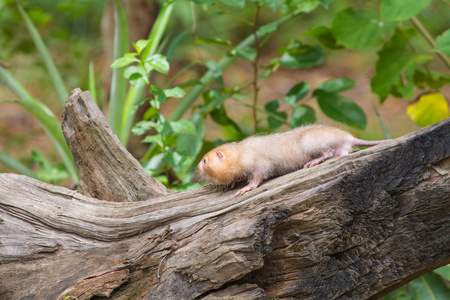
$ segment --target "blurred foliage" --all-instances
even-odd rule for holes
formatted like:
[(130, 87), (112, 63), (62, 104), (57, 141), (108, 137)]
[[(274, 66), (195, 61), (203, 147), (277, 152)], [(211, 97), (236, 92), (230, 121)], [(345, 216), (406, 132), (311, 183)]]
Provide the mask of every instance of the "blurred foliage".
[(404, 286), (390, 293), (383, 297), (383, 300), (443, 300), (450, 299), (450, 265), (446, 265), (413, 280)]
[(419, 125), (425, 127), (436, 123), (446, 118), (450, 117), (449, 106), (448, 101), (439, 93), (430, 93), (422, 95), (415, 101), (410, 104), (407, 109), (407, 114)]
[[(378, 1), (284, 0), (249, 1), (201, 0), (160, 1), (161, 11), (147, 40), (134, 41), (135, 52), (129, 52), (127, 21), (119, 1), (115, 1), (117, 15), (116, 30), (119, 45), (115, 51), (113, 89), (109, 91), (110, 103), (108, 121), (126, 146), (130, 132), (143, 136), (143, 142), (151, 145), (142, 161), (145, 169), (168, 186), (181, 189), (192, 188), (192, 178), (196, 159), (213, 146), (229, 140), (239, 140), (251, 134), (276, 130), (283, 126), (295, 127), (318, 121), (315, 109), (304, 102), (314, 99), (327, 117), (358, 129), (366, 129), (367, 119), (363, 109), (351, 99), (340, 94), (355, 87), (353, 78), (332, 78), (315, 86), (308, 81), (300, 81), (288, 87), (280, 99), (270, 99), (260, 93), (262, 85), (270, 85), (271, 76), (280, 69), (305, 69), (320, 66), (334, 53), (341, 51), (376, 53), (371, 80), (372, 92), (378, 96), (381, 104), (389, 95), (414, 101), (410, 103), (407, 113), (418, 125), (426, 126), (449, 116), (448, 101), (440, 91), (449, 81), (450, 23), (448, 2), (437, 0), (382, 0)], [(59, 101), (35, 99), (20, 82), (27, 76), (13, 76), (16, 67), (28, 57), (35, 68), (50, 67), (45, 58), (47, 51), (60, 71), (65, 84), (55, 82), (56, 74), (35, 76), (39, 86), (50, 85), (48, 77), (58, 86), (89, 88), (94, 92), (95, 72), (88, 66), (94, 54), (101, 51), (100, 22), (105, 2), (84, 0), (19, 0), (26, 13), (25, 18), (15, 0), (0, 0), (0, 59), (3, 66), (11, 65), (11, 70), (1, 67), (1, 78), (19, 98), (11, 100), (24, 106), (40, 121), (61, 155), (65, 165), (49, 163), (42, 154), (33, 151), (29, 162), (41, 166), (35, 173), (22, 164), (0, 152), (0, 160), (20, 172), (46, 181), (57, 182), (72, 173), (73, 182), (77, 181), (53, 111), (61, 109)], [(402, 288), (387, 295), (384, 299), (448, 299), (448, 265), (415, 280)], [(221, 128), (223, 139), (209, 141), (204, 139), (205, 119), (211, 120)], [(248, 109), (252, 122), (239, 122), (230, 117), (229, 102)], [(232, 65), (236, 68), (251, 68), (251, 77), (239, 81), (227, 76), (226, 68)], [(182, 97), (170, 115), (165, 117), (162, 112), (168, 97)], [(132, 127), (137, 108), (144, 103), (148, 106), (139, 123)], [(40, 58), (35, 48), (41, 37), (46, 49), (39, 50)], [(105, 97), (109, 93), (100, 91), (95, 98)], [(31, 21), (32, 27), (25, 25), (27, 16)], [(170, 76), (161, 77), (151, 70)]]
[[(78, 86), (87, 86), (87, 66), (93, 54), (101, 52), (100, 23), (104, 6), (104, 0), (91, 1), (87, 0), (59, 0), (55, 1), (49, 0), (36, 1), (30, 0), (16, 1), (24, 7), (29, 17), (38, 30), (58, 67), (66, 83), (73, 87)], [(15, 4), (16, 0), (0, 0), (0, 43), (5, 46), (0, 47), (0, 61), (8, 64), (12, 62), (31, 64), (26, 70), (34, 77), (41, 77), (41, 87), (49, 84), (42, 72), (42, 62), (37, 54), (37, 50)], [(53, 105), (55, 99), (48, 99), (49, 104)]]

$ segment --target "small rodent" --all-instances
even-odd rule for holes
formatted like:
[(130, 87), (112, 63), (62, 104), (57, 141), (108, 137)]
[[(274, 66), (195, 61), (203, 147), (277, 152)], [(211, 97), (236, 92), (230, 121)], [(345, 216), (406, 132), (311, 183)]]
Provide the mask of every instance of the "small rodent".
[(354, 146), (375, 146), (387, 140), (369, 141), (361, 140), (342, 130), (324, 125), (305, 125), (283, 133), (277, 133), (264, 136), (251, 136), (242, 141), (224, 144), (210, 151), (203, 157), (198, 166), (202, 178), (216, 184), (231, 185), (232, 189), (237, 182), (248, 181), (247, 185), (235, 194), (241, 195), (256, 188), (264, 179), (289, 173), (302, 168), (309, 168), (317, 165), (333, 157), (343, 156), (351, 153)]

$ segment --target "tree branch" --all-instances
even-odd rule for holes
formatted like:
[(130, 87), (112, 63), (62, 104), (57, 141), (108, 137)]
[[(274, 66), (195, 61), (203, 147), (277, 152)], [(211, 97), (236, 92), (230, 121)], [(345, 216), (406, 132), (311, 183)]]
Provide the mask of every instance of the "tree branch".
[[(265, 182), (258, 188), (238, 197), (226, 188), (209, 185), (198, 190), (172, 193), (137, 202), (111, 202), (98, 200), (64, 188), (54, 186), (23, 176), (8, 174), (0, 174), (0, 299), (63, 299), (64, 295), (85, 299), (100, 296), (115, 299), (256, 299), (271, 298), (334, 299), (375, 299), (430, 270), (450, 262), (449, 226), (450, 196), (450, 118), (437, 124), (389, 142), (339, 158), (334, 158), (316, 167), (291, 173)], [(67, 110), (67, 114), (79, 114), (88, 119), (78, 130), (104, 126), (102, 116), (86, 110)], [(98, 151), (81, 142), (68, 144), (79, 157)], [(128, 176), (113, 156), (108, 156), (109, 168), (118, 168), (113, 174)], [(113, 149), (117, 139), (102, 138), (103, 149)], [(97, 173), (79, 173), (95, 178)], [(96, 181), (98, 186), (112, 181)], [(133, 194), (133, 184), (126, 187)], [(67, 133), (72, 125), (65, 123)], [(98, 162), (98, 168), (105, 166), (103, 162)], [(104, 160), (102, 153), (96, 160)], [(67, 115), (63, 122), (73, 118)]]
[(84, 193), (96, 198), (109, 201), (137, 201), (144, 200), (161, 195), (165, 195), (169, 192), (163, 185), (148, 174), (119, 141), (117, 137), (112, 131), (102, 113), (95, 104), (89, 92), (83, 92), (79, 89), (74, 89), (67, 100), (62, 120), (63, 133), (72, 151), (80, 178), (80, 185)]

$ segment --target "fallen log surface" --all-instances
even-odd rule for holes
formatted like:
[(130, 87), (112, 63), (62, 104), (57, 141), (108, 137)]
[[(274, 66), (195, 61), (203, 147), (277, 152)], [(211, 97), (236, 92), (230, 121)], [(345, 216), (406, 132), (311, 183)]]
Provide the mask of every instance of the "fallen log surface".
[(63, 120), (63, 128), (80, 173), (83, 193), (48, 184), (20, 175), (0, 173), (0, 299), (63, 299), (68, 296), (84, 299), (321, 299), (375, 299), (432, 269), (450, 263), (450, 118), (432, 126), (377, 146), (339, 158), (334, 158), (316, 167), (291, 173), (265, 182), (257, 189), (236, 198), (228, 188), (209, 185), (197, 190), (178, 192), (169, 191), (145, 173), (112, 133), (103, 116), (94, 105), (89, 93), (76, 89), (69, 98)]

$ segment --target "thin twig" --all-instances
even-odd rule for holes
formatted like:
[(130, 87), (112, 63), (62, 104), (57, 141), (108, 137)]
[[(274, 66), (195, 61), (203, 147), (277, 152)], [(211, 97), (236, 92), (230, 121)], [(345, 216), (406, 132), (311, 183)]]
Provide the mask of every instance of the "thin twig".
[[(416, 17), (412, 17), (411, 20), (414, 25), (423, 36), (433, 49), (435, 46), (435, 42), (433, 38), (418, 19)], [(450, 71), (450, 61), (447, 56), (437, 51), (436, 52), (437, 55), (446, 66)]]
[(258, 28), (258, 24), (260, 9), (259, 3), (255, 3), (256, 9), (254, 20), (252, 26), (253, 33), (255, 40), (256, 55), (253, 64), (253, 84), (252, 82), (253, 88), (253, 110), (254, 132), (256, 134), (258, 130), (258, 124), (257, 107), (259, 87), (258, 84), (259, 69), (260, 47), (258, 34), (257, 32)]
[(157, 272), (157, 278), (160, 278), (160, 270), (162, 263), (167, 256), (169, 254), (166, 254), (162, 259), (159, 264), (159, 266)]

